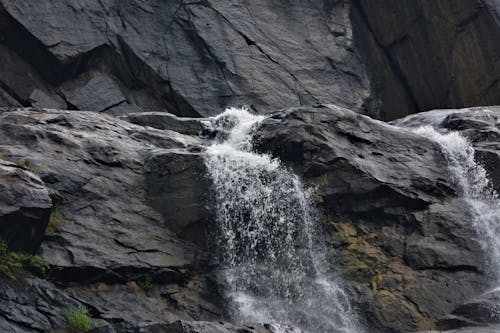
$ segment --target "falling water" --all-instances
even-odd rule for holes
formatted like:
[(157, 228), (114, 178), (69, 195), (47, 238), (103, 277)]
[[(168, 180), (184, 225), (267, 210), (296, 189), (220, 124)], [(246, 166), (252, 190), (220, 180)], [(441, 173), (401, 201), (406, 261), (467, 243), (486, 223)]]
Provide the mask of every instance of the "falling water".
[(250, 114), (246, 109), (230, 108), (220, 115), (212, 119), (213, 125), (221, 135), (208, 147), (205, 162), (215, 188), (218, 231), (218, 254), (221, 279), (224, 285), (224, 292), (232, 320), (241, 323), (272, 323), (276, 332), (297, 332), (291, 326), (308, 333), (358, 332), (347, 296), (336, 281), (327, 261), (321, 229), (311, 196), (298, 177), (282, 166), (279, 161), (266, 154), (259, 154), (252, 151), (251, 132), (264, 117)]
[[(424, 136), (438, 143), (447, 160), (452, 179), (471, 212), (473, 226), (484, 250), (489, 256), (491, 274), (495, 276), (496, 280), (500, 282), (500, 200), (490, 183), (487, 172), (483, 166), (476, 161), (474, 148), (468, 140), (458, 132), (446, 132), (442, 129), (443, 133), (437, 131), (434, 127), (438, 128), (443, 119), (452, 112), (448, 109), (441, 112), (435, 111), (408, 117), (396, 122), (396, 125), (408, 126), (416, 133)], [(432, 125), (413, 127), (425, 121)]]

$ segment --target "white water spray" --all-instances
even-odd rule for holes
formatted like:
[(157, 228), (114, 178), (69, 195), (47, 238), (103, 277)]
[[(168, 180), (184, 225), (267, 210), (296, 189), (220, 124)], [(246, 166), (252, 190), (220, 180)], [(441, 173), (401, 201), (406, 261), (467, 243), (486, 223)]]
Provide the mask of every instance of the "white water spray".
[[(484, 251), (488, 254), (489, 258), (491, 273), (500, 282), (500, 200), (490, 183), (487, 172), (483, 166), (476, 161), (474, 148), (470, 142), (458, 132), (448, 132), (440, 133), (433, 127), (428, 125), (412, 128), (413, 132), (424, 136), (438, 143), (447, 160), (451, 176), (461, 195), (471, 212), (473, 226)], [(446, 110), (441, 113), (434, 111), (428, 115), (422, 114), (419, 119), (412, 117), (405, 118), (401, 121), (398, 121), (400, 125), (405, 125), (416, 126), (411, 123), (412, 119), (420, 123), (427, 120), (434, 126), (438, 127), (450, 111)]]
[(244, 109), (230, 108), (220, 115), (212, 119), (215, 129), (226, 134), (207, 148), (205, 163), (215, 187), (218, 233), (218, 253), (220, 273), (229, 310), (233, 320), (239, 323), (273, 323), (275, 332), (293, 332), (289, 325), (308, 333), (359, 332), (347, 296), (334, 277), (334, 273), (329, 269), (321, 226), (310, 193), (296, 176), (269, 155), (252, 153), (251, 132), (265, 117), (253, 115)]

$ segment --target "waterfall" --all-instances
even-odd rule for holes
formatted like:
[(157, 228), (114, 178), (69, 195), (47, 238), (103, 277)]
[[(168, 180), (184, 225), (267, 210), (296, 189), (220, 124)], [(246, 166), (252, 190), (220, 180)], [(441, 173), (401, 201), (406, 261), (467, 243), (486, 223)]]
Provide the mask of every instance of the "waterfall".
[(220, 135), (207, 147), (205, 163), (215, 188), (217, 232), (217, 254), (220, 279), (224, 286), (224, 294), (232, 321), (239, 323), (271, 323), (275, 332), (305, 332), (309, 333), (350, 332), (359, 332), (347, 295), (338, 283), (327, 259), (324, 235), (310, 192), (302, 183), (298, 177), (281, 165), (279, 161), (266, 154), (259, 154), (252, 151), (251, 132), (265, 117), (251, 114), (245, 109), (230, 108), (220, 115), (211, 119), (214, 127)]
[[(453, 181), (464, 201), (469, 208), (472, 218), (471, 222), (484, 251), (488, 256), (490, 270), (496, 281), (500, 281), (500, 201), (498, 195), (492, 187), (486, 170), (475, 158), (475, 151), (470, 141), (458, 132), (438, 132), (433, 126), (438, 128), (440, 124), (451, 111), (446, 109), (442, 112), (434, 111), (405, 118), (396, 122), (397, 125), (409, 126), (412, 131), (428, 138), (438, 143), (448, 163), (448, 167)], [(432, 125), (413, 127), (423, 122), (427, 122)]]

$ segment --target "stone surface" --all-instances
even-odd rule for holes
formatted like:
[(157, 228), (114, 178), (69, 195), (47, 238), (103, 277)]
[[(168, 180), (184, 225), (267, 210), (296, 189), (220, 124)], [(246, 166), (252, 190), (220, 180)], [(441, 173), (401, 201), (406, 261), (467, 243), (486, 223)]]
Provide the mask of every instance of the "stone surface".
[[(35, 106), (51, 108), (66, 108), (66, 103), (56, 93), (44, 77), (40, 75), (35, 67), (31, 65), (10, 49), (0, 43), (0, 59), (2, 59), (0, 66), (0, 87), (4, 88), (11, 96), (12, 102), (6, 101), (0, 106), (13, 106), (30, 105), (30, 103)], [(42, 93), (44, 96), (42, 99)]]
[(441, 331), (443, 330), (436, 331), (432, 331), (418, 332), (421, 333), (497, 333), (500, 329), (500, 327), (496, 326), (484, 327), (472, 326), (474, 327), (469, 327), (455, 330), (451, 330)]
[[(118, 118), (95, 112), (36, 109), (0, 109), (0, 149), (6, 161), (1, 162), (2, 167), (19, 172), (45, 191), (49, 205), (53, 202), (52, 217), (38, 253), (53, 266), (45, 280), (29, 276), (12, 287), (0, 287), (0, 298), (10, 300), (0, 324), (13, 332), (37, 332), (48, 327), (64, 329), (62, 315), (69, 304), (86, 304), (95, 320), (110, 324), (99, 332), (133, 332), (181, 329), (170, 322), (184, 319), (185, 332), (236, 332), (249, 329), (214, 322), (224, 317), (225, 308), (210, 258), (212, 245), (208, 237), (213, 221), (211, 185), (206, 175), (203, 152), (210, 129), (205, 120), (181, 119), (166, 113), (132, 114)], [(326, 232), (336, 271), (345, 278), (345, 288), (372, 331), (399, 332), (493, 324), (486, 309), (490, 300), (479, 297), (490, 287), (484, 256), (472, 230), (464, 222), (469, 214), (446, 171), (446, 161), (435, 143), (406, 129), (393, 126), (333, 105), (318, 105), (275, 112), (263, 122), (255, 137), (255, 146), (278, 157), (314, 187), (319, 204), (324, 214)], [(478, 149), (483, 145), (497, 153), (497, 109), (435, 111), (401, 120), (415, 124), (432, 123), (460, 131), (469, 137)], [(46, 303), (55, 308), (42, 313), (29, 299), (37, 297), (38, 290), (20, 299), (15, 296), (44, 283), (62, 299), (59, 303), (51, 299)], [(28, 168), (36, 171), (39, 176), (31, 175)], [(209, 319), (211, 323), (193, 323)], [(15, 282), (0, 279), (9, 285)]]
[[(213, 134), (203, 118), (219, 113), (224, 107), (245, 104), (257, 112), (266, 113), (285, 106), (318, 105), (276, 113), (265, 122), (257, 138), (258, 148), (274, 153), (317, 189), (317, 197), (325, 215), (328, 239), (338, 272), (347, 279), (346, 288), (374, 331), (396, 332), (490, 324), (492, 299), (479, 296), (488, 289), (484, 258), (471, 230), (462, 223), (469, 214), (456, 194), (436, 145), (427, 139), (353, 113), (353, 111), (388, 120), (431, 108), (500, 103), (499, 75), (499, 3), (494, 0), (421, 0), (284, 1), (248, 0), (223, 1), (61, 0), (0, 0), (0, 106), (32, 106), (36, 109), (0, 109), (0, 151), (9, 162), (0, 161), (0, 236), (8, 241), (10, 248), (41, 254), (54, 268), (44, 279), (28, 276), (15, 282), (0, 278), (0, 332), (38, 332), (54, 328), (65, 330), (64, 309), (80, 302), (89, 307), (94, 318), (114, 324), (96, 331), (251, 332), (251, 328), (196, 320), (219, 320), (225, 311), (210, 261), (211, 245), (206, 237), (213, 219), (210, 185), (205, 175), (202, 143)], [(471, 140), (497, 191), (500, 187), (499, 107), (492, 107), (490, 113), (480, 109), (431, 113), (440, 127), (459, 131)], [(255, 325), (255, 332), (267, 332)], [(45, 110), (68, 108), (72, 111)]]
[(0, 27), (2, 42), (8, 49), (20, 55), (48, 81), (53, 89), (61, 89), (71, 105), (79, 109), (104, 108), (111, 101), (116, 102), (120, 99), (115, 88), (104, 82), (85, 84), (69, 95), (65, 93), (65, 86), (82, 77), (112, 74), (122, 88), (125, 99), (145, 111), (167, 111), (184, 116), (204, 116), (217, 114), (226, 106), (246, 104), (261, 112), (291, 105), (303, 105), (318, 102), (334, 102), (361, 111), (366, 109), (370, 98), (370, 85), (364, 68), (353, 47), (348, 3), (340, 1), (318, 2), (311, 0), (278, 2), (240, 0), (235, 2), (208, 1), (198, 2), (154, 0), (146, 4), (142, 1), (89, 0), (85, 2), (60, 0), (44, 0), (35, 5), (16, 0), (0, 1), (0, 13), (3, 23)]
[[(5, 106), (29, 105), (49, 108), (53, 102), (36, 104), (28, 98), (36, 88), (63, 103), (59, 95), (65, 96), (71, 107), (79, 109), (102, 108), (126, 100), (121, 109), (109, 113), (121, 115), (131, 106), (141, 111), (166, 111), (182, 116), (207, 116), (219, 113), (224, 107), (245, 104), (260, 112), (268, 112), (278, 108), (318, 103), (334, 103), (382, 119), (394, 119), (411, 113), (437, 108), (492, 104), (499, 104), (500, 44), (497, 37), (500, 33), (499, 7), (496, 0), (452, 0), (415, 2), (411, 0), (289, 1), (242, 0), (234, 1), (151, 1), (146, 4), (141, 1), (89, 0), (82, 3), (75, 0), (42, 0), (35, 5), (19, 0), (2, 0), (0, 4), (0, 54), (2, 58), (0, 87), (9, 97), (0, 99)], [(95, 77), (107, 77), (116, 83), (93, 82)], [(69, 94), (67, 88), (83, 78)]]
[(197, 153), (175, 150), (160, 150), (152, 153), (146, 162), (144, 169), (145, 173), (146, 196), (149, 200), (150, 205), (163, 215), (166, 225), (178, 235), (199, 244), (204, 244), (207, 234), (213, 227), (213, 209), (209, 208), (211, 196), (211, 184), (207, 176), (202, 156)]
[[(135, 325), (125, 324), (121, 325), (119, 324), (114, 327), (109, 326), (99, 328), (89, 331), (89, 333), (171, 333), (269, 333), (276, 332), (271, 325), (257, 325), (237, 326), (227, 323), (221, 321), (217, 322), (199, 322), (177, 321), (169, 324), (145, 324)], [(300, 331), (290, 328), (282, 328), (279, 332), (288, 333), (300, 333)]]
[(454, 187), (446, 168), (446, 162), (437, 145), (428, 139), (401, 128), (394, 127), (333, 105), (311, 108), (293, 108), (274, 113), (262, 123), (255, 138), (257, 149), (270, 152), (303, 177), (314, 189), (329, 222), (327, 228), (331, 238), (332, 254), (337, 260), (334, 266), (346, 280), (368, 288), (357, 288), (359, 306), (366, 315), (371, 329), (400, 332), (437, 328), (442, 317), (488, 288), (488, 278), (481, 248), (474, 236), (474, 230), (466, 223), (468, 212), (462, 200), (456, 197)]
[(353, 26), (356, 43), (371, 76), (373, 86), (382, 100), (381, 116), (385, 119), (394, 119), (410, 113), (440, 108), (454, 108), (481, 105), (493, 105), (500, 104), (500, 44), (497, 39), (500, 34), (500, 7), (497, 0), (445, 0), (441, 1), (425, 0), (421, 1), (403, 0), (353, 0)]
[(0, 331), (7, 333), (27, 333), (42, 332), (50, 330), (56, 327), (66, 327), (66, 310), (81, 305), (67, 293), (61, 290), (53, 284), (47, 281), (32, 276), (28, 276), (14, 281), (7, 279), (0, 279)]
[[(203, 164), (198, 153), (189, 150), (199, 151), (199, 140), (171, 131), (143, 127), (95, 112), (23, 109), (25, 110), (4, 110), (0, 115), (0, 149), (8, 160), (14, 160), (36, 169), (45, 185), (34, 175), (4, 161), (1, 168), (25, 178), (27, 185), (22, 182), (14, 183), (19, 187), (31, 185), (32, 204), (37, 204), (37, 190), (46, 196), (46, 225), (51, 204), (47, 194), (48, 188), (54, 201), (51, 220), (41, 247), (37, 253), (55, 267), (49, 278), (70, 291), (73, 298), (89, 305), (99, 317), (116, 321), (133, 321), (146, 320), (164, 322), (177, 319), (198, 320), (220, 318), (219, 296), (212, 284), (204, 242), (193, 243), (181, 237), (204, 235), (205, 221), (198, 220), (193, 210), (193, 200), (198, 204), (198, 194), (205, 189), (202, 178)], [(162, 191), (162, 186), (174, 179), (172, 190), (183, 189), (182, 195)], [(174, 207), (179, 218), (174, 221), (164, 207)], [(181, 219), (183, 212), (192, 212), (189, 221)], [(163, 168), (158, 163), (169, 160), (168, 168)], [(165, 177), (165, 172), (176, 178)]]
[[(10, 250), (21, 251), (33, 253), (37, 250), (44, 236), (46, 227), (49, 221), (52, 205), (48, 190), (38, 176), (32, 172), (28, 166), (21, 166), (0, 159), (0, 240), (5, 241)], [(1, 149), (0, 153), (4, 153)]]
[(198, 135), (209, 131), (209, 125), (207, 120), (196, 118), (177, 117), (175, 115), (164, 112), (144, 112), (140, 113), (135, 113), (126, 115), (121, 118), (135, 124), (153, 127), (159, 129), (166, 129), (189, 135)]
[(459, 316), (477, 324), (500, 324), (500, 290), (494, 290), (479, 296), (453, 310), (452, 315)]
[(114, 82), (112, 78), (104, 75), (98, 75), (91, 78), (85, 83), (81, 82), (81, 86), (76, 83), (70, 85), (76, 85), (76, 87), (71, 87), (64, 91), (67, 101), (73, 106), (80, 110), (103, 111), (126, 101), (116, 82)]
[(472, 143), (476, 153), (476, 158), (486, 169), (494, 187), (498, 191), (500, 191), (500, 170), (497, 165), (500, 165), (500, 106), (489, 106), (487, 107), (480, 107), (459, 109), (435, 110), (430, 111), (409, 116), (395, 121), (394, 124), (409, 127), (418, 127), (427, 124), (432, 124), (433, 128), (459, 132), (464, 136)]

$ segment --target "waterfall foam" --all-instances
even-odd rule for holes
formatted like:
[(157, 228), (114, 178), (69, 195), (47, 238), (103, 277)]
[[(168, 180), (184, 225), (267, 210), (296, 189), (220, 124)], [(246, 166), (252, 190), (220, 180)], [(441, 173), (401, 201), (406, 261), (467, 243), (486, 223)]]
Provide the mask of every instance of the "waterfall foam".
[(420, 125), (422, 120), (429, 119), (431, 125), (410, 128), (416, 133), (424, 136), (438, 143), (447, 160), (451, 176), (465, 202), (470, 209), (472, 218), (471, 222), (484, 251), (488, 254), (491, 273), (495, 277), (496, 281), (500, 281), (500, 200), (490, 183), (487, 172), (483, 166), (476, 161), (474, 148), (468, 140), (458, 132), (437, 131), (435, 127), (439, 127), (440, 122), (436, 119), (443, 120), (450, 112), (446, 109), (443, 115), (434, 110), (430, 118), (425, 115), (420, 117)]
[(293, 327), (307, 333), (359, 332), (347, 295), (340, 286), (327, 260), (324, 237), (311, 194), (297, 176), (282, 166), (279, 161), (266, 154), (258, 154), (252, 151), (251, 132), (264, 117), (250, 114), (246, 109), (230, 108), (212, 120), (215, 129), (222, 134), (213, 144), (207, 147), (205, 162), (215, 188), (218, 232), (218, 259), (220, 276), (224, 286), (224, 292), (232, 320), (241, 323), (272, 323), (275, 332), (295, 332)]

